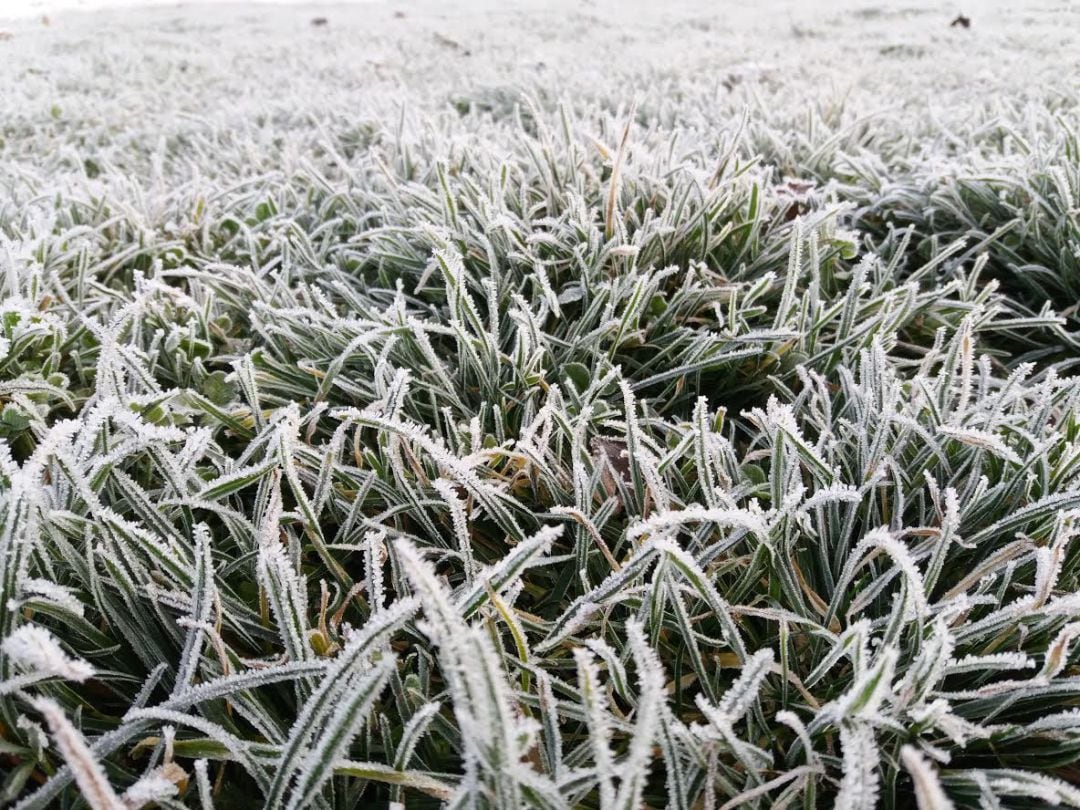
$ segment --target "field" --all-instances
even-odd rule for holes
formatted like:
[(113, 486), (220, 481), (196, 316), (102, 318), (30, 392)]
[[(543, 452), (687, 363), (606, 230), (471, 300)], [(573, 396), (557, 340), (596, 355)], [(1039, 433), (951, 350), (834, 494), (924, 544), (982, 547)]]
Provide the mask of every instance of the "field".
[(751, 3), (401, 3), (348, 7), (215, 6), (71, 13), (5, 24), (0, 56), (0, 805), (22, 808), (639, 808), (1080, 808), (1080, 9), (1064, 3)]

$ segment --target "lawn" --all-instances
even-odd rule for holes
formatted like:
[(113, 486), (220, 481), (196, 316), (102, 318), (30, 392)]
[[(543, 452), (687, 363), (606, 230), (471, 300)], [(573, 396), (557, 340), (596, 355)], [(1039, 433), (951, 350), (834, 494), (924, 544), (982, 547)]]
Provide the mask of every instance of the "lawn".
[(387, 1), (349, 7), (215, 5), (58, 14), (0, 24), (0, 666), (0, 806), (32, 808), (662, 808), (1080, 808), (1080, 10), (1051, 2), (761, 3), (458, 3)]

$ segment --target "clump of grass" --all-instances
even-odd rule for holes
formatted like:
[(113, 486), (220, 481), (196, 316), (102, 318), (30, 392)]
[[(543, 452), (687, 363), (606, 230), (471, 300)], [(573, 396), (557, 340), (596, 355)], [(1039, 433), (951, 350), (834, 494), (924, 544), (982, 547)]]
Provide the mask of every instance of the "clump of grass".
[[(941, 154), (919, 153), (878, 120), (812, 113), (805, 128), (758, 110), (709, 130), (684, 100), (685, 131), (665, 123), (662, 101), (645, 97), (636, 109), (589, 98), (569, 105), (537, 92), (482, 109), (433, 107), (415, 128), (387, 112), (315, 123), (283, 116), (233, 137), (215, 121), (174, 132), (157, 150), (75, 160), (76, 150), (21, 177), (6, 169), (0, 350), (0, 754), (3, 801), (22, 807), (351, 807), (381, 802), (449, 807), (1028, 806), (1077, 806), (1080, 457), (1080, 388), (1069, 353), (1075, 346), (1075, 242), (1074, 112), (1055, 110), (950, 134), (972, 150), (946, 162), (961, 182), (941, 183)], [(3, 146), (15, 160), (36, 136), (25, 130)], [(281, 140), (282, 160), (265, 164), (266, 132)], [(1025, 135), (998, 140), (1006, 124)]]

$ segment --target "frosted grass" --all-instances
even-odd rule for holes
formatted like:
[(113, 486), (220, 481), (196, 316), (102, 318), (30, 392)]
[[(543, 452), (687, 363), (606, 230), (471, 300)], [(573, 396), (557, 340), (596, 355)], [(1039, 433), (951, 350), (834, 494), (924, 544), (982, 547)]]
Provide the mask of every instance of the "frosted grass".
[(18, 807), (523, 807), (1079, 807), (1080, 681), (1080, 386), (1075, 379), (1080, 295), (1075, 13), (1038, 4), (986, 4), (967, 31), (948, 27), (954, 8), (775, 4), (725, 15), (690, 7), (386, 5), (325, 11), (223, 6), (57, 16), (50, 26), (26, 19), (0, 42), (0, 285), (0, 801)]

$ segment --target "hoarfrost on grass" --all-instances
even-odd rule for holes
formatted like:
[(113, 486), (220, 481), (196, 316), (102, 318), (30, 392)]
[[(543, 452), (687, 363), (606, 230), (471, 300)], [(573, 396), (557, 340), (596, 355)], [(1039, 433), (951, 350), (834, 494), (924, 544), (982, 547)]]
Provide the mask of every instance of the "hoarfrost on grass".
[(0, 45), (5, 74), (0, 103), (0, 655), (0, 801), (31, 810), (83, 799), (90, 807), (417, 805), (480, 807), (1024, 806), (1079, 806), (1080, 680), (1080, 382), (1080, 253), (1076, 11), (1037, 3), (985, 2), (965, 30), (939, 9), (776, 3), (717, 12), (693, 6), (462, 6), (451, 16), (422, 3), (334, 9), (320, 26), (300, 7), (258, 13), (220, 5), (15, 22)]

